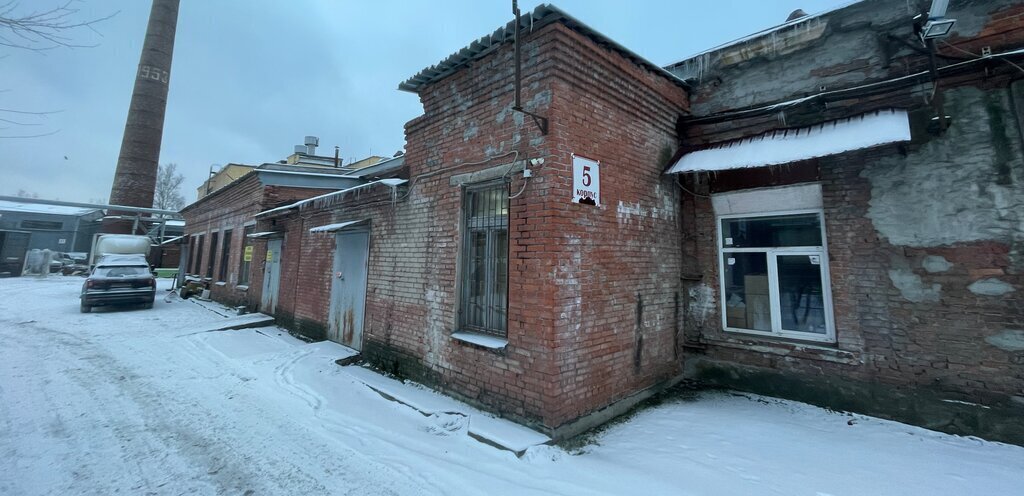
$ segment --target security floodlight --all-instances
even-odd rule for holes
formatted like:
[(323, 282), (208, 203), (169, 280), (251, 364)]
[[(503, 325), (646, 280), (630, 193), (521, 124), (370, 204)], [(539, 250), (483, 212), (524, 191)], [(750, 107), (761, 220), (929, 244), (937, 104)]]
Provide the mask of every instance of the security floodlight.
[[(922, 41), (943, 38), (949, 35), (956, 21), (955, 19), (946, 19), (945, 17), (948, 6), (948, 0), (933, 0), (930, 8), (927, 14), (927, 20), (923, 25), (919, 24), (919, 35)], [(924, 16), (919, 16), (914, 19), (920, 19)]]
[(929, 19), (922, 28), (920, 35), (923, 40), (943, 38), (949, 35), (956, 21), (955, 19), (943, 19), (935, 20)]

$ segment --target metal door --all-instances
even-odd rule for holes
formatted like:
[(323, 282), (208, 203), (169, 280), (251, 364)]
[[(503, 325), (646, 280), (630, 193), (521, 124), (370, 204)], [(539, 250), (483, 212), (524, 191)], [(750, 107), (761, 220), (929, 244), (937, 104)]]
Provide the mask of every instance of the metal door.
[(328, 330), (328, 339), (361, 351), (364, 309), (366, 293), (369, 231), (352, 231), (337, 234), (332, 280), (331, 299)]
[(262, 290), (260, 311), (264, 313), (271, 314), (275, 312), (278, 299), (281, 257), (282, 239), (272, 239), (267, 241), (267, 251)]

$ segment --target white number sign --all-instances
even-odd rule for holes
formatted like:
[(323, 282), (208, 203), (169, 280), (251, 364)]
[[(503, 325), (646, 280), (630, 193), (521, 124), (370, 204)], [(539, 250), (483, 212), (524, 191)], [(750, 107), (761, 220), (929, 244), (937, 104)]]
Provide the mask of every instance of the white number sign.
[(573, 178), (573, 203), (579, 203), (600, 206), (600, 178), (599, 171), (600, 165), (598, 161), (577, 155), (572, 154)]
[(146, 65), (140, 65), (139, 77), (143, 79), (149, 79), (167, 84), (169, 79), (169, 72), (158, 68)]

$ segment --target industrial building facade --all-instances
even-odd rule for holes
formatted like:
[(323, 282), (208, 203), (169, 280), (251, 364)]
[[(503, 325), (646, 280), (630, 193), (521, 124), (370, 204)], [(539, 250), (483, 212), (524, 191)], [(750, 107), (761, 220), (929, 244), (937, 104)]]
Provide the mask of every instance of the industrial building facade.
[(249, 301), (299, 333), (356, 347), (367, 362), (394, 375), (420, 382), (561, 438), (583, 431), (683, 377), (1012, 442), (1024, 442), (1024, 347), (1021, 264), (1022, 159), (1018, 64), (1023, 44), (1021, 6), (1007, 0), (951, 3), (960, 21), (934, 72), (914, 32), (911, 9), (906, 4), (868, 0), (823, 15), (797, 18), (775, 29), (664, 68), (655, 66), (553, 7), (543, 5), (524, 18), (522, 106), (517, 108), (511, 23), (405, 82), (401, 89), (419, 94), (425, 113), (407, 124), (404, 165), (316, 197), (252, 211), (255, 226)]
[(709, 382), (830, 407), (882, 416), (945, 431), (1023, 443), (1024, 430), (1018, 420), (1024, 412), (1024, 205), (1024, 71), (1020, 67), (1024, 45), (1024, 5), (1012, 1), (950, 2), (949, 13), (958, 20), (951, 37), (936, 42), (936, 79), (931, 71), (927, 49), (908, 20), (916, 13), (903, 3), (867, 0), (820, 16), (798, 19), (775, 30), (677, 63), (668, 69), (693, 81), (693, 116), (681, 122), (683, 150), (671, 168), (685, 188), (683, 221), (689, 240), (683, 246), (688, 302), (684, 319), (687, 375)]

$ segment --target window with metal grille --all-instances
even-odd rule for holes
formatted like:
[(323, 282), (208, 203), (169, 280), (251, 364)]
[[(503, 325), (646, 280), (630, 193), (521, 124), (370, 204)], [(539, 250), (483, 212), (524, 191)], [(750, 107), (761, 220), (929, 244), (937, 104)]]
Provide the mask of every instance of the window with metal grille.
[(220, 261), (218, 269), (218, 281), (227, 281), (228, 271), (228, 266), (230, 254), (230, 248), (232, 241), (232, 230), (225, 230), (223, 236)]
[(505, 336), (507, 331), (508, 263), (508, 184), (504, 183), (467, 187), (464, 198), (464, 221), (462, 269), (462, 290), (460, 310), (460, 325), (462, 330)]

